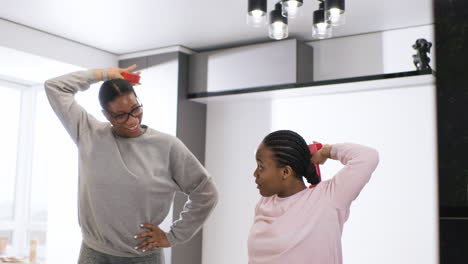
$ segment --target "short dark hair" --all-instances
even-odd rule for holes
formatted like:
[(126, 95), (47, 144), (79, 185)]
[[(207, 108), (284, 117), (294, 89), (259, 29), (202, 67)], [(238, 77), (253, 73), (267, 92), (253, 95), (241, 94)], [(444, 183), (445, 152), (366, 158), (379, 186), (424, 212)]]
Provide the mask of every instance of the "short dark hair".
[(107, 108), (108, 103), (112, 101), (117, 97), (132, 92), (137, 98), (137, 96), (131, 83), (126, 80), (118, 78), (114, 79), (108, 80), (104, 82), (103, 83), (100, 88), (99, 95), (99, 101), (102, 108), (106, 110)]
[(296, 132), (289, 130), (278, 130), (267, 135), (262, 142), (267, 147), (274, 153), (274, 158), (279, 166), (282, 167), (289, 165), (295, 172), (298, 177), (305, 177), (310, 184), (315, 185), (320, 182), (320, 178), (317, 173), (315, 166), (311, 161), (311, 153), (305, 140)]

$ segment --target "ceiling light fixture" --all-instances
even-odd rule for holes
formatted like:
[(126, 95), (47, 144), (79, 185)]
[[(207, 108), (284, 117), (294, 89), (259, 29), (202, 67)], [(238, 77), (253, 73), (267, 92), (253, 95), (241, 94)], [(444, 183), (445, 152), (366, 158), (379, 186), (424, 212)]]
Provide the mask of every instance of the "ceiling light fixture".
[(303, 0), (284, 0), (281, 2), (282, 6), (282, 15), (287, 18), (292, 19), (296, 18), (298, 16), (301, 9), (300, 8), (303, 4)]
[(320, 4), (319, 5), (319, 9), (313, 12), (313, 22), (312, 37), (315, 39), (323, 39), (331, 37), (332, 33), (332, 27), (330, 23), (326, 20), (325, 15), (324, 3), (323, 0), (319, 0)]
[(287, 17), (282, 16), (282, 6), (280, 2), (275, 5), (275, 9), (270, 12), (269, 31), (269, 37), (276, 40), (279, 40), (287, 38), (289, 34), (288, 29), (288, 21)]
[(260, 27), (266, 24), (267, 1), (268, 0), (248, 0), (248, 6), (247, 23), (255, 27)]
[[(345, 24), (345, 0), (317, 0), (319, 3), (319, 9), (313, 12), (312, 38), (319, 39), (330, 38), (332, 35), (332, 26), (337, 26)], [(303, 0), (281, 0), (275, 4), (275, 9), (270, 12), (269, 17), (269, 37), (273, 39), (279, 40), (287, 38), (289, 34), (288, 23), (288, 19), (294, 19), (300, 15), (303, 4)], [(248, 0), (248, 23), (256, 28), (266, 24), (267, 0)]]
[(326, 19), (332, 26), (336, 26), (343, 25), (345, 22), (345, 1), (343, 0), (326, 0), (325, 3)]

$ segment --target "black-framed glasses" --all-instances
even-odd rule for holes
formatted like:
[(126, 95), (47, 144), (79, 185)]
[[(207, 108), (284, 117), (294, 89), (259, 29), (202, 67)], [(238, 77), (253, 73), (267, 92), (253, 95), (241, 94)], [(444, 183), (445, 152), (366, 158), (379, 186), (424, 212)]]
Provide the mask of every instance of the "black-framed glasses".
[(117, 123), (121, 124), (126, 123), (130, 116), (137, 118), (143, 113), (143, 106), (139, 101), (139, 106), (136, 107), (131, 110), (132, 111), (128, 113), (116, 114), (118, 115), (113, 115), (110, 111), (106, 110), (110, 115)]

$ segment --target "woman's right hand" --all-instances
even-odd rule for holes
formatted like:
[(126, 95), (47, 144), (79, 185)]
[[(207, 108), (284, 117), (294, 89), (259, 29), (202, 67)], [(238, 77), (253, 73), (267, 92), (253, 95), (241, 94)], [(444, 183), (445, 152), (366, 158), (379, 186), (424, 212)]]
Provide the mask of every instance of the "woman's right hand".
[(331, 157), (330, 155), (331, 149), (331, 145), (325, 144), (324, 144), (320, 150), (319, 150), (314, 154), (313, 154), (311, 159), (312, 163), (317, 164), (324, 164), (327, 159)]
[[(126, 68), (110, 67), (112, 68), (98, 69), (94, 70), (94, 72), (98, 80), (102, 81), (104, 80), (103, 75), (104, 70), (107, 75), (107, 80), (112, 79), (118, 78), (122, 78), (123, 79), (122, 73), (125, 72), (130, 72), (136, 68), (138, 66), (135, 64), (132, 65)], [(140, 74), (138, 71), (136, 74)]]

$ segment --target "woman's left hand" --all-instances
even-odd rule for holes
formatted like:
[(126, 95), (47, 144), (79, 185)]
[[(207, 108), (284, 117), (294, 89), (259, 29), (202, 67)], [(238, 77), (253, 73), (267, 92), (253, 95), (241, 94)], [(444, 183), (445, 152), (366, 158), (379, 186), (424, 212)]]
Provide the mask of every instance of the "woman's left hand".
[(160, 226), (155, 226), (151, 224), (144, 224), (140, 225), (141, 228), (145, 228), (149, 230), (138, 234), (134, 236), (134, 239), (138, 239), (147, 237), (147, 239), (142, 242), (135, 247), (135, 249), (145, 248), (141, 251), (145, 252), (155, 247), (157, 248), (160, 247), (170, 247), (170, 243), (167, 239), (165, 232), (158, 227)]

